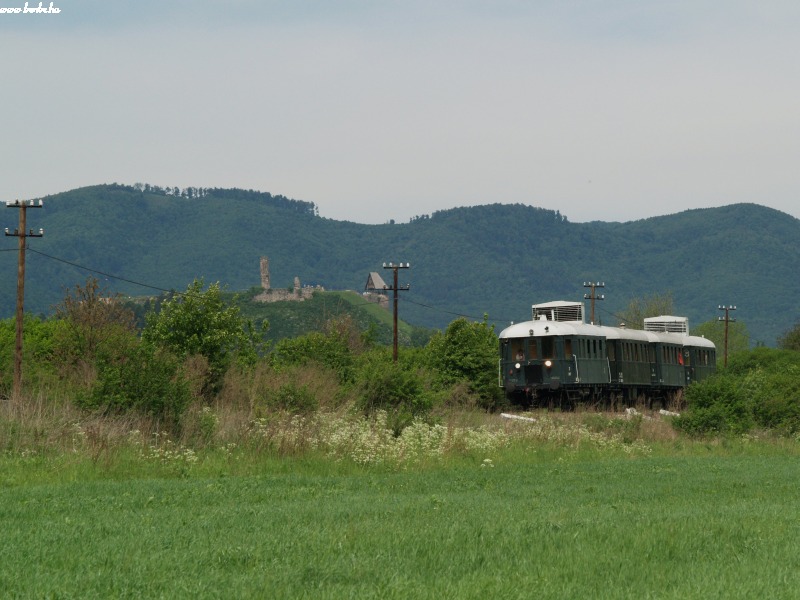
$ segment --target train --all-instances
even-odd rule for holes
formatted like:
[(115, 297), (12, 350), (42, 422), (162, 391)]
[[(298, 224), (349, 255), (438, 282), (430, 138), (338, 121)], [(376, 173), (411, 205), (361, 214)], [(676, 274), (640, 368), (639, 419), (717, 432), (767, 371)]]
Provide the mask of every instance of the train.
[(688, 318), (667, 315), (643, 319), (644, 330), (585, 323), (583, 302), (556, 301), (532, 305), (532, 320), (512, 324), (499, 333), (499, 383), (509, 400), (518, 405), (568, 408), (581, 404), (615, 407), (639, 405), (668, 408), (680, 406), (684, 388), (692, 383), (706, 379), (716, 371), (716, 349), (714, 343), (703, 337), (689, 335)]

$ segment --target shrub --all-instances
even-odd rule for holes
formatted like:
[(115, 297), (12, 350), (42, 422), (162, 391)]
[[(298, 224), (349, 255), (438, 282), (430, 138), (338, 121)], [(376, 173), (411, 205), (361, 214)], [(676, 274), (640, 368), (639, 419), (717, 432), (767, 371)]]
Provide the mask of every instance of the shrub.
[(306, 366), (310, 364), (317, 363), (334, 371), (340, 383), (352, 383), (354, 379), (354, 356), (349, 343), (350, 339), (348, 335), (335, 328), (330, 328), (327, 333), (315, 332), (295, 338), (286, 338), (277, 343), (270, 356), (273, 365), (279, 368), (294, 366)]
[(751, 351), (738, 353), (731, 358), (728, 369), (703, 382), (692, 385), (686, 390), (687, 410), (675, 423), (678, 428), (693, 434), (720, 432), (740, 433), (758, 427), (789, 433), (800, 431), (800, 354), (794, 351), (757, 348)]
[(753, 426), (752, 403), (747, 393), (742, 387), (738, 378), (729, 374), (718, 374), (702, 382), (693, 384), (686, 389), (687, 410), (674, 421), (676, 428), (692, 435), (711, 433), (739, 433), (747, 431)]
[(775, 429), (790, 434), (800, 431), (800, 367), (791, 366), (784, 371), (767, 376), (760, 372), (762, 383), (754, 392), (754, 416), (758, 424), (763, 427)]
[(393, 362), (386, 351), (373, 351), (361, 363), (355, 388), (356, 406), (362, 412), (369, 415), (379, 411), (386, 411), (389, 425), (396, 435), (413, 422), (415, 417), (427, 415), (433, 405), (433, 395), (424, 371), (406, 368), (402, 363)]
[[(45, 320), (32, 316), (25, 316), (23, 323), (23, 386), (27, 383), (39, 384), (43, 382), (56, 379), (57, 375), (52, 367), (52, 358), (54, 346), (54, 338), (60, 325), (59, 321)], [(13, 382), (14, 362), (16, 331), (16, 322), (14, 318), (0, 320), (0, 397), (10, 395)]]
[(207, 359), (209, 367), (208, 387), (211, 392), (218, 391), (225, 372), (236, 357), (241, 363), (252, 364), (256, 361), (259, 341), (249, 322), (241, 317), (237, 307), (227, 305), (222, 298), (219, 283), (212, 284), (203, 292), (203, 280), (195, 280), (184, 293), (164, 301), (158, 313), (153, 312), (146, 314), (146, 325), (142, 332), (143, 341), (160, 346), (181, 357), (200, 355)]
[(104, 353), (98, 355), (98, 369), (97, 380), (88, 392), (80, 397), (78, 402), (84, 408), (99, 409), (109, 412), (122, 412), (134, 410), (150, 415), (170, 425), (175, 425), (192, 398), (189, 383), (183, 376), (179, 358), (148, 343), (132, 343), (124, 352), (114, 356)]
[(283, 410), (292, 413), (306, 413), (316, 411), (319, 407), (319, 402), (307, 385), (301, 385), (293, 381), (290, 381), (280, 386), (270, 399), (269, 403), (275, 408)]
[(449, 386), (461, 382), (466, 382), (472, 392), (478, 395), (482, 408), (495, 409), (503, 398), (497, 383), (498, 341), (493, 326), (488, 325), (486, 318), (481, 322), (470, 322), (463, 317), (451, 322), (444, 334), (438, 333), (433, 336), (426, 347), (427, 365), (439, 375), (444, 386)]

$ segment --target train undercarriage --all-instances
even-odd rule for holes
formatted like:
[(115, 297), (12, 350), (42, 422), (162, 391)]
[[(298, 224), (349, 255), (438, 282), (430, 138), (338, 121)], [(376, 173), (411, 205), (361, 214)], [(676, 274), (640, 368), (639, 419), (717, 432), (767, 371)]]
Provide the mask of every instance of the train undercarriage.
[(506, 395), (512, 403), (525, 408), (543, 408), (563, 410), (573, 410), (578, 407), (590, 409), (619, 411), (629, 407), (636, 407), (650, 409), (664, 409), (672, 411), (681, 410), (683, 403), (683, 387), (658, 388), (627, 386), (610, 386), (595, 385), (591, 386), (565, 386), (528, 388), (514, 391)]

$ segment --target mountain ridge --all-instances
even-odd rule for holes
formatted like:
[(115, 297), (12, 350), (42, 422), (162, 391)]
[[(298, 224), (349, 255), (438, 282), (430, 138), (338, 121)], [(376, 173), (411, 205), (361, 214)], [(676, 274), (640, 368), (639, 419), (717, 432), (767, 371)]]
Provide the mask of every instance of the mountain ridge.
[[(480, 319), (486, 313), (498, 326), (530, 317), (530, 304), (558, 299), (582, 299), (584, 281), (605, 281), (606, 301), (599, 303), (601, 318), (609, 324), (632, 297), (672, 292), (676, 311), (696, 323), (717, 319), (717, 304), (737, 304), (737, 317), (747, 325), (753, 341), (771, 344), (800, 318), (800, 282), (794, 281), (800, 265), (800, 219), (751, 202), (691, 210), (627, 222), (572, 223), (558, 210), (519, 204), (492, 203), (441, 210), (412, 219), (407, 223), (363, 224), (320, 217), (315, 204), (251, 190), (190, 188), (193, 195), (111, 184), (85, 187), (45, 197), (45, 208), (28, 213), (28, 228), (45, 228), (45, 237), (28, 241), (26, 284), (26, 311), (47, 314), (66, 289), (94, 274), (113, 290), (132, 295), (155, 293), (160, 289), (183, 290), (194, 277), (220, 282), (233, 291), (259, 286), (259, 258), (269, 256), (273, 287), (286, 287), (299, 275), (303, 284), (361, 291), (370, 271), (381, 270), (384, 262), (410, 262), (413, 268), (401, 274), (401, 284), (411, 283), (411, 292), (401, 294), (403, 319), (418, 326), (443, 327), (458, 314)], [(14, 315), (17, 240), (6, 236), (0, 250), (0, 272), (6, 284), (0, 288), (0, 318)], [(3, 225), (13, 230), (17, 215), (6, 210)]]

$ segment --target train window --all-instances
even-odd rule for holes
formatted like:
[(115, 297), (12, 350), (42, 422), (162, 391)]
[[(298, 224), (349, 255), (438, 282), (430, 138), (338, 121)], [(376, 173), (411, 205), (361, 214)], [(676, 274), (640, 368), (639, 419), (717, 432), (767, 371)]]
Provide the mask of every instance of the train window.
[(592, 356), (593, 358), (597, 358), (597, 341), (598, 340), (594, 339), (592, 341)]
[(542, 346), (542, 354), (543, 358), (554, 358), (554, 346), (552, 337), (545, 337), (541, 338)]
[(521, 339), (517, 341), (514, 341), (511, 345), (511, 353), (510, 358), (513, 360), (524, 360), (524, 343)]
[(656, 362), (655, 353), (655, 349), (653, 345), (649, 345), (648, 348), (649, 362), (653, 363)]
[(532, 339), (531, 339), (529, 343), (528, 351), (530, 360), (531, 359), (536, 359), (538, 355), (537, 349), (537, 345), (536, 340)]
[(616, 361), (616, 347), (614, 343), (610, 343), (607, 347), (607, 352), (609, 361)]
[(572, 341), (569, 337), (564, 340), (564, 347), (565, 357), (571, 357), (573, 353), (572, 348)]

